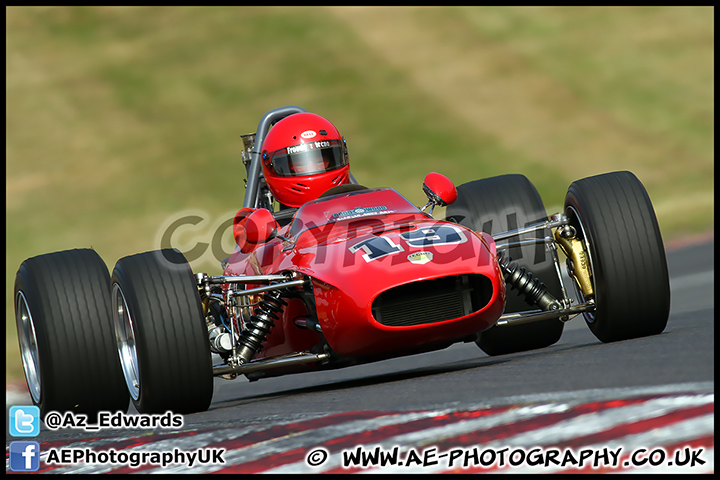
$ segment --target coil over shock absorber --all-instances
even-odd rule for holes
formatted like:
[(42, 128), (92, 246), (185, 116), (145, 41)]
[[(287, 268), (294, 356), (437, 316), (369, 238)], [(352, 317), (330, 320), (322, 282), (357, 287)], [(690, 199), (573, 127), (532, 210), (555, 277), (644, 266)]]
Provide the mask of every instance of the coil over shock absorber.
[(250, 361), (259, 350), (262, 344), (274, 326), (274, 322), (279, 319), (277, 314), (283, 311), (283, 307), (288, 304), (282, 299), (280, 291), (266, 292), (261, 300), (254, 309), (254, 313), (250, 318), (242, 332), (238, 341), (239, 349), (237, 353), (241, 359), (241, 363), (249, 363)]
[(498, 262), (504, 274), (506, 282), (511, 288), (517, 290), (520, 294), (525, 296), (526, 301), (539, 307), (544, 311), (560, 309), (561, 306), (557, 299), (547, 291), (545, 286), (538, 278), (534, 278), (531, 272), (527, 272), (525, 267), (521, 267), (517, 261), (512, 261), (511, 257), (502, 249), (497, 254)]

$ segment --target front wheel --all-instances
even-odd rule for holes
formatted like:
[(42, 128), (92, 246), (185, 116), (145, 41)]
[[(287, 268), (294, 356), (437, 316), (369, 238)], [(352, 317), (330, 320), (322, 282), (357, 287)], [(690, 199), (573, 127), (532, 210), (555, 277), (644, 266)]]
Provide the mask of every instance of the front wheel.
[(184, 414), (207, 410), (211, 402), (213, 391), (211, 356), (203, 312), (195, 279), (185, 257), (176, 250), (158, 250), (122, 258), (116, 264), (112, 277), (112, 310), (118, 350), (127, 387), (134, 405), (140, 413), (161, 413), (167, 411)]
[(670, 291), (668, 270), (663, 243), (654, 210), (645, 188), (632, 172), (623, 171), (604, 174), (575, 181), (569, 187), (565, 201), (565, 211), (571, 224), (576, 230), (589, 254), (596, 310), (584, 314), (587, 324), (595, 336), (603, 342), (609, 342), (657, 334), (664, 330), (668, 321), (670, 306)]

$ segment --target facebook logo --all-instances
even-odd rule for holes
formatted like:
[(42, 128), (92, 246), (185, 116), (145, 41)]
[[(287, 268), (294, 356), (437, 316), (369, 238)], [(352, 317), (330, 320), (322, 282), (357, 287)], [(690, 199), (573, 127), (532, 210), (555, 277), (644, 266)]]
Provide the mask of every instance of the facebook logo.
[(10, 443), (9, 451), (10, 467), (10, 471), (21, 472), (31, 472), (39, 470), (40, 447), (38, 442), (30, 441), (15, 441)]
[(33, 437), (38, 435), (40, 431), (40, 409), (36, 406), (12, 406), (9, 410), (9, 432), (12, 437)]

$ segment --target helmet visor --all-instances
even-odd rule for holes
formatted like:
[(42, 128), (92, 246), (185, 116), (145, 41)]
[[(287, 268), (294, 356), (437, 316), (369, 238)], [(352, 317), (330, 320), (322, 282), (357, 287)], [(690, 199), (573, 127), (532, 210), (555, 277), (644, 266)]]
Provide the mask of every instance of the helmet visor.
[(305, 176), (325, 172), (339, 168), (347, 164), (342, 140), (321, 140), (284, 148), (273, 152), (268, 166), (279, 176)]

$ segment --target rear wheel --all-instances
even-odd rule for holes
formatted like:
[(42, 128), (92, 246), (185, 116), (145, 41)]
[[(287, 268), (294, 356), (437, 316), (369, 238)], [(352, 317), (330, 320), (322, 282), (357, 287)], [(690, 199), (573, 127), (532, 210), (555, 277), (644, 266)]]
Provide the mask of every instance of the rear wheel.
[(14, 288), (15, 309), (18, 338), (26, 380), (33, 401), (40, 409), (42, 418), (49, 411), (70, 411), (88, 415), (92, 420), (99, 411), (127, 411), (129, 404), (118, 357), (115, 351), (111, 316), (110, 281), (107, 266), (95, 251), (88, 249), (76, 249), (37, 256), (23, 261), (17, 273)]
[[(447, 219), (475, 230), (495, 234), (548, 220), (544, 204), (533, 184), (524, 175), (510, 174), (473, 181), (457, 187), (458, 197), (456, 202), (447, 207)], [(480, 334), (477, 344), (489, 356), (547, 347), (557, 342), (562, 334), (564, 324), (556, 318), (532, 323), (500, 327), (494, 326)], [(508, 254), (544, 283), (548, 291), (557, 298), (562, 298), (562, 290), (553, 259), (546, 251), (543, 243), (510, 247)], [(509, 290), (505, 313), (525, 311), (533, 308), (521, 297)], [(550, 229), (535, 231), (536, 239), (542, 239), (551, 235)], [(503, 248), (499, 243), (498, 250)]]
[(183, 255), (176, 250), (157, 250), (123, 258), (117, 262), (112, 277), (112, 311), (117, 340), (117, 346), (128, 391), (135, 406), (140, 413), (160, 413), (170, 410), (176, 413), (190, 413), (207, 410), (211, 402), (213, 391), (211, 356), (204, 317), (196, 282), (189, 265)]
[(661, 333), (666, 327), (670, 309), (670, 295), (669, 278), (663, 242), (652, 204), (644, 187), (634, 174), (623, 170), (578, 180), (571, 184), (566, 195), (565, 210), (568, 217), (589, 254), (593, 281), (596, 310), (584, 314), (588, 326), (598, 339), (605, 342), (634, 338)]

